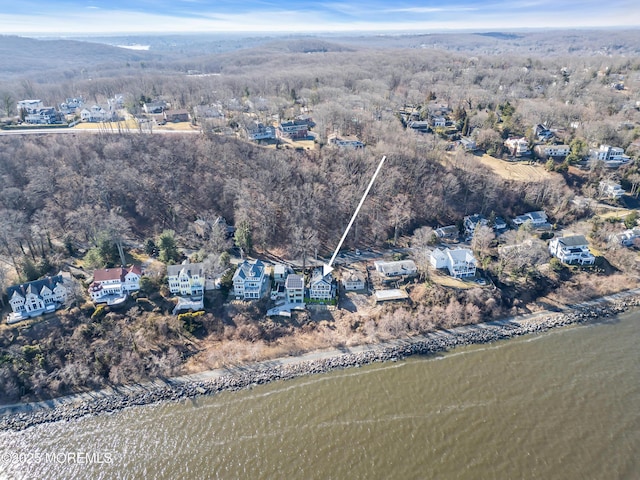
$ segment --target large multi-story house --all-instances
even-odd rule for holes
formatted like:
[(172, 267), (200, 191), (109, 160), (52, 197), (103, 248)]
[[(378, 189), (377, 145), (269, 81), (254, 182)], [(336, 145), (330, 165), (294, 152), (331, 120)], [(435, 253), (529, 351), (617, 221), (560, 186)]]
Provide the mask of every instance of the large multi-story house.
[(94, 279), (88, 289), (89, 294), (95, 303), (106, 303), (110, 304), (117, 303), (125, 299), (128, 293), (139, 290), (140, 286), (139, 282), (142, 274), (139, 266), (135, 265), (128, 268), (122, 267), (94, 270)]
[(304, 289), (305, 291), (304, 278), (300, 275), (291, 273), (287, 277), (284, 285), (286, 294), (286, 302), (290, 304), (300, 304), (304, 303)]
[(565, 264), (570, 264), (591, 265), (595, 263), (595, 256), (589, 250), (588, 242), (583, 235), (573, 235), (575, 236), (559, 237), (554, 238), (550, 241), (549, 248), (549, 252), (555, 257)]
[(66, 114), (71, 114), (75, 113), (77, 109), (83, 107), (84, 102), (81, 96), (77, 98), (66, 98), (65, 102), (61, 103), (59, 107), (61, 113)]
[(324, 276), (323, 267), (314, 269), (309, 286), (309, 298), (319, 300), (332, 300), (335, 296), (335, 288), (333, 284), (333, 278), (331, 272)]
[(474, 214), (469, 216), (465, 216), (463, 220), (463, 224), (467, 235), (471, 236), (474, 234), (476, 227), (481, 226), (488, 226), (488, 220), (482, 215), (478, 214)]
[(346, 271), (342, 276), (342, 282), (344, 289), (349, 291), (360, 290), (364, 290), (366, 285), (363, 275), (356, 271)]
[(98, 105), (92, 105), (89, 109), (85, 108), (81, 111), (80, 115), (82, 120), (88, 122), (100, 122), (109, 121), (113, 119), (113, 113), (111, 110), (107, 110), (102, 107)]
[(570, 145), (537, 145), (533, 148), (539, 158), (547, 158), (551, 157), (558, 158), (563, 158), (569, 155), (570, 151)]
[(234, 274), (233, 279), (234, 295), (239, 299), (244, 299), (248, 300), (261, 298), (266, 292), (267, 282), (268, 278), (265, 274), (265, 266), (260, 260), (256, 260), (253, 264), (245, 260), (239, 265)]
[(590, 149), (589, 156), (591, 161), (603, 161), (605, 165), (610, 168), (615, 168), (627, 162), (631, 159), (624, 154), (624, 149), (619, 147), (613, 147), (609, 145), (600, 145), (599, 149)]
[(292, 121), (284, 122), (279, 125), (277, 130), (277, 134), (279, 137), (293, 139), (305, 139), (308, 135), (308, 131), (309, 127), (308, 122), (301, 120), (294, 120)]
[(520, 138), (512, 138), (505, 140), (504, 144), (509, 150), (511, 155), (517, 157), (525, 156), (530, 154), (529, 145), (527, 140), (524, 136)]
[(23, 109), (25, 113), (30, 113), (44, 107), (42, 100), (38, 99), (26, 99), (17, 102), (17, 112), (21, 112)]
[(24, 120), (26, 123), (33, 124), (52, 124), (61, 123), (61, 116), (59, 112), (53, 107), (42, 107), (37, 109), (32, 110), (24, 116)]
[(476, 276), (477, 261), (470, 249), (447, 249), (442, 250), (438, 249), (433, 250), (430, 256), (430, 263), (435, 268), (446, 268), (451, 276), (455, 278), (462, 278)]
[(620, 199), (626, 192), (621, 186), (621, 185), (611, 180), (606, 180), (599, 183), (599, 191), (601, 196), (611, 199)]
[(254, 123), (251, 127), (247, 128), (247, 135), (248, 139), (253, 141), (266, 140), (271, 140), (276, 138), (276, 131), (275, 127), (269, 125), (265, 125), (261, 123)]
[(184, 263), (180, 265), (171, 265), (167, 267), (167, 272), (169, 287), (171, 293), (183, 296), (199, 296), (203, 295), (205, 288), (204, 263)]
[(7, 289), (7, 294), (13, 313), (9, 320), (19, 320), (25, 318), (34, 317), (46, 313), (54, 311), (65, 301), (67, 293), (67, 289), (64, 284), (62, 275), (58, 275), (26, 283), (12, 286)]

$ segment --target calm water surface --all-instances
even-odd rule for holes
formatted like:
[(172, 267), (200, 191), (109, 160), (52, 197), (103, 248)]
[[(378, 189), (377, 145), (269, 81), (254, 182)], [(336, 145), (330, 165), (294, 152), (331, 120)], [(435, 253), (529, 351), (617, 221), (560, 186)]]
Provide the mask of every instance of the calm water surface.
[(542, 335), (456, 350), (439, 357), (419, 358), (303, 378), (190, 401), (129, 409), (118, 413), (35, 427), (19, 433), (0, 433), (0, 459), (8, 452), (20, 452), (23, 462), (0, 465), (0, 478), (32, 479), (140, 479), (144, 478), (351, 479), (639, 479), (640, 471), (640, 314), (635, 313), (601, 323), (555, 330)]

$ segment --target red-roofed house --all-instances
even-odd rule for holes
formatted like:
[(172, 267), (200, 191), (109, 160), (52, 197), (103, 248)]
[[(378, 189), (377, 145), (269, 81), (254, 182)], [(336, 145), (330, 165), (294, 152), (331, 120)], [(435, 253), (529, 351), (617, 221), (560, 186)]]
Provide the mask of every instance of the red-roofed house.
[(96, 303), (110, 303), (125, 298), (129, 292), (139, 290), (139, 283), (141, 275), (141, 270), (139, 266), (135, 265), (127, 268), (122, 267), (106, 269), (94, 270), (94, 280), (89, 287), (88, 291), (92, 299)]

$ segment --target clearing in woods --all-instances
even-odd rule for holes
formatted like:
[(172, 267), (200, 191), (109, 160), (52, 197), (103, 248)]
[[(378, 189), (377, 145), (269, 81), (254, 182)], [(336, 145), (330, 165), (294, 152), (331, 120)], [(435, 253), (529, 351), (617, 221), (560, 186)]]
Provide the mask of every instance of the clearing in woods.
[(526, 161), (520, 162), (510, 162), (501, 160), (483, 153), (482, 157), (476, 157), (485, 165), (492, 169), (495, 173), (508, 180), (525, 181), (541, 181), (552, 177), (554, 174), (546, 170), (544, 166), (540, 164), (530, 164)]

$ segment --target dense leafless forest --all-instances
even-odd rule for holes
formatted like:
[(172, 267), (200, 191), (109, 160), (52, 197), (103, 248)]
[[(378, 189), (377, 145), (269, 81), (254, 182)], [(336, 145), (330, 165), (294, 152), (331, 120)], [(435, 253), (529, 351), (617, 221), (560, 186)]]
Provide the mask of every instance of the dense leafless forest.
[[(70, 254), (97, 247), (104, 238), (119, 239), (133, 247), (172, 229), (180, 247), (221, 253), (229, 245), (220, 239), (197, 237), (192, 222), (221, 216), (249, 230), (256, 249), (293, 257), (316, 250), (327, 256), (336, 245), (381, 155), (389, 158), (345, 246), (382, 247), (421, 228), (452, 224), (473, 213), (510, 217), (530, 210), (545, 209), (554, 223), (567, 224), (590, 214), (570, 201), (577, 195), (590, 195), (596, 182), (608, 174), (600, 169), (579, 175), (565, 168), (542, 179), (515, 182), (496, 175), (473, 154), (451, 148), (451, 138), (409, 130), (397, 113), (408, 105), (428, 111), (429, 104), (448, 108), (482, 149), (500, 153), (504, 139), (511, 134), (532, 137), (536, 123), (556, 127), (566, 143), (611, 144), (627, 149), (640, 135), (640, 31), (586, 32), (503, 33), (418, 36), (250, 39), (152, 38), (134, 40), (152, 45), (149, 51), (133, 51), (102, 44), (73, 41), (52, 42), (4, 37), (0, 43), (0, 111), (8, 118), (14, 117), (16, 100), (36, 97), (53, 106), (72, 96), (100, 104), (119, 93), (132, 114), (140, 111), (142, 99), (164, 99), (177, 109), (216, 104), (225, 110), (223, 125), (194, 117), (202, 134), (145, 134), (134, 131), (0, 137), (0, 254), (17, 274), (36, 266), (43, 272), (63, 267)], [(199, 350), (196, 339), (185, 339), (179, 323), (165, 315), (159, 299), (155, 310), (137, 304), (127, 315), (110, 313), (104, 318), (82, 304), (60, 316), (59, 324), (25, 337), (10, 331), (3, 332), (0, 360), (0, 389), (12, 400), (26, 394), (55, 395), (73, 388), (91, 387), (177, 372), (187, 357)], [(413, 291), (416, 311), (383, 309), (369, 320), (338, 314), (334, 325), (278, 325), (249, 309), (216, 307), (201, 320), (202, 339), (236, 341), (258, 358), (256, 351), (294, 333), (313, 335), (315, 345), (332, 345), (353, 334), (368, 340), (494, 317), (511, 311), (512, 301), (480, 290), (456, 294), (420, 285)], [(316, 139), (313, 150), (265, 148), (234, 135), (250, 120), (288, 119), (303, 113), (313, 116)], [(360, 138), (367, 146), (359, 150), (340, 150), (326, 141), (331, 133)], [(617, 176), (630, 184), (640, 183), (637, 166), (632, 161)], [(551, 276), (535, 284), (545, 293), (559, 278)], [(220, 348), (210, 355), (210, 364), (219, 364)], [(129, 39), (109, 39), (122, 44)], [(294, 342), (290, 348), (305, 348)]]

